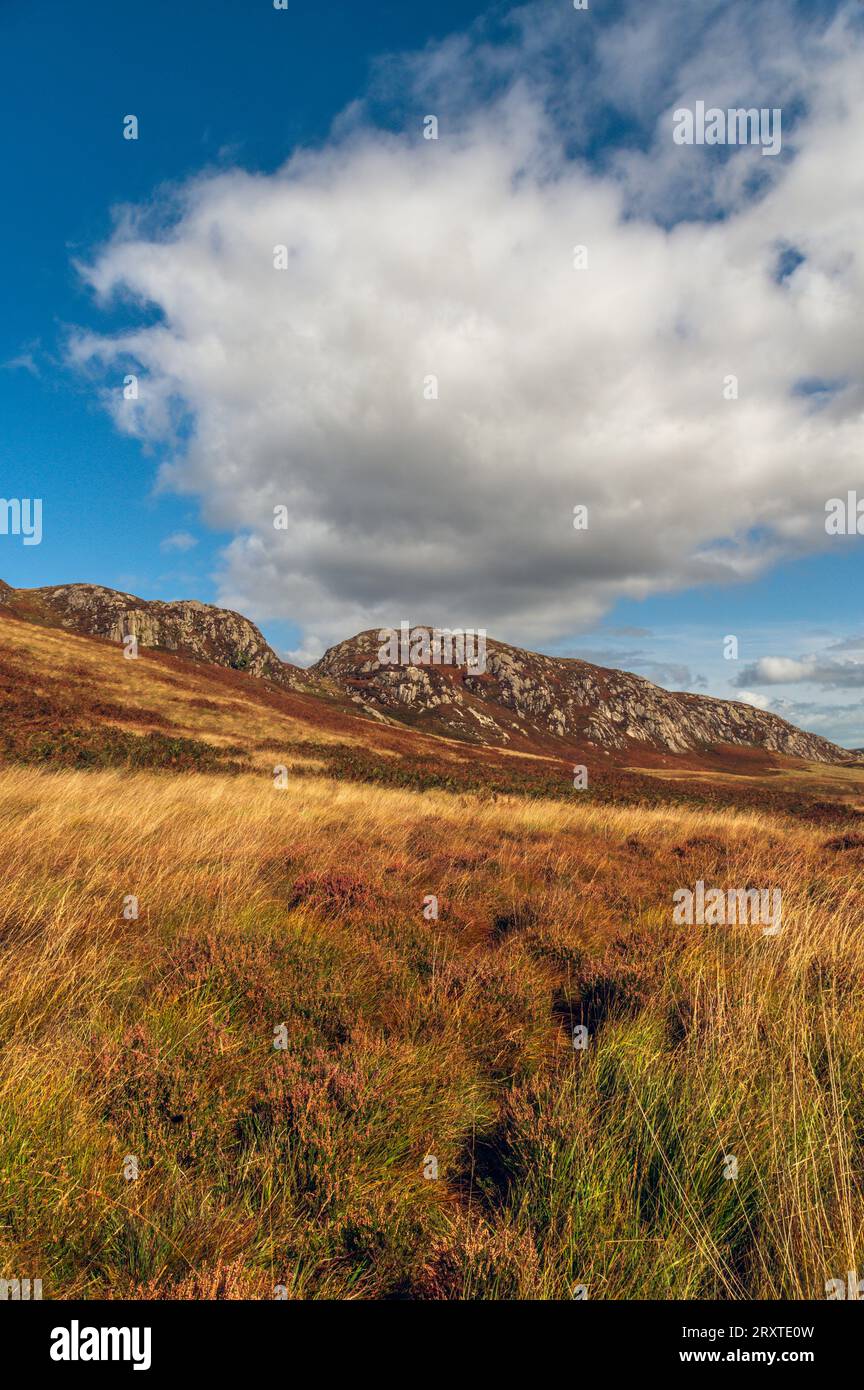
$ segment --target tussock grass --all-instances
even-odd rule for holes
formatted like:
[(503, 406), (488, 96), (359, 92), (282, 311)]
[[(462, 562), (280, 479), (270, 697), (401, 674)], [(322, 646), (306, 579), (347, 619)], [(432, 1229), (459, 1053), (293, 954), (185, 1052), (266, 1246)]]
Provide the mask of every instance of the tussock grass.
[[(19, 767), (0, 771), (0, 1273), (41, 1277), (49, 1297), (270, 1297), (279, 1283), (295, 1298), (568, 1298), (579, 1282), (596, 1298), (822, 1297), (825, 1281), (861, 1264), (862, 1020), (861, 850), (831, 850), (818, 827), (759, 813), (481, 798), (338, 783), (308, 774), (277, 790), (268, 774), (166, 776), (146, 771), (55, 772)], [(672, 892), (701, 878), (717, 886), (781, 886), (784, 930), (772, 939), (753, 927), (673, 927)], [(570, 1030), (582, 1022), (591, 1032), (587, 1050), (573, 1050)], [(438, 920), (422, 917), (427, 894), (439, 898)], [(139, 898), (138, 919), (123, 918), (127, 895)], [(138, 1181), (123, 1178), (127, 1155), (139, 1161)], [(438, 1159), (438, 1180), (423, 1177), (428, 1155)], [(733, 1155), (739, 1177), (723, 1177)]]

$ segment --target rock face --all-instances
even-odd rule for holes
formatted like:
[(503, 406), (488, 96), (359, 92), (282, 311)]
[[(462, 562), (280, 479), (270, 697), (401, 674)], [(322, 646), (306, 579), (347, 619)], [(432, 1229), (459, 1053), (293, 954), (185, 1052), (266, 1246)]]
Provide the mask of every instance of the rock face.
[(532, 735), (623, 751), (643, 745), (668, 753), (687, 753), (723, 744), (750, 747), (824, 763), (848, 761), (850, 754), (820, 737), (799, 730), (777, 716), (739, 702), (667, 691), (639, 676), (595, 666), (585, 661), (543, 656), (487, 639), (484, 675), (454, 666), (427, 664), (394, 665), (379, 660), (379, 633), (371, 630), (329, 649), (312, 669), (341, 683), (356, 699), (412, 721), (437, 726), (474, 741), (516, 745)]
[(4, 584), (0, 590), (0, 604), (15, 611), (19, 597), (26, 607), (26, 616), (38, 615), (71, 631), (120, 643), (127, 634), (136, 636), (141, 647), (170, 651), (198, 660), (246, 672), (290, 688), (305, 689), (311, 684), (305, 672), (280, 660), (254, 624), (237, 613), (192, 600), (172, 602), (149, 601), (97, 585), (75, 584), (29, 590), (13, 590)]

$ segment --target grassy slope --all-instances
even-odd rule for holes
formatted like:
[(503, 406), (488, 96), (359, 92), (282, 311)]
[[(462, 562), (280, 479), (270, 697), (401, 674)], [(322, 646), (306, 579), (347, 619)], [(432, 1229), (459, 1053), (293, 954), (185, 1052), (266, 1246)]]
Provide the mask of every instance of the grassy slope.
[[(813, 819), (793, 819), (770, 808), (602, 804), (571, 793), (569, 801), (363, 785), (318, 775), (354, 756), (384, 765), (432, 762), (456, 779), (465, 750), (363, 720), (162, 656), (127, 663), (109, 646), (19, 624), (5, 649), (7, 761), (0, 776), (0, 1277), (43, 1277), (46, 1296), (270, 1296), (279, 1282), (295, 1297), (559, 1298), (583, 1282), (592, 1297), (820, 1297), (825, 1280), (860, 1264), (864, 1108), (859, 1039), (864, 1018), (858, 891), (864, 850)], [(672, 891), (699, 878), (725, 886), (782, 886), (785, 929), (773, 939), (752, 928), (672, 927)], [(140, 740), (152, 734), (201, 746), (185, 759), (156, 750), (157, 767), (204, 769), (178, 776), (147, 767)], [(135, 742), (109, 752), (114, 767), (84, 771), (72, 728), (99, 759), (109, 729)], [(270, 775), (277, 755), (298, 771), (281, 790)], [(587, 1051), (573, 1051), (569, 1031), (582, 1021), (591, 1033)], [(439, 896), (439, 920), (423, 920), (425, 895)], [(126, 1155), (139, 1159), (138, 1181), (123, 1179)], [(738, 1180), (723, 1178), (726, 1154), (738, 1156)], [(122, 916), (128, 894), (140, 899), (137, 921)], [(438, 1158), (438, 1180), (423, 1178), (425, 1156)], [(274, 1027), (286, 1024), (287, 1049), (273, 1049)]]

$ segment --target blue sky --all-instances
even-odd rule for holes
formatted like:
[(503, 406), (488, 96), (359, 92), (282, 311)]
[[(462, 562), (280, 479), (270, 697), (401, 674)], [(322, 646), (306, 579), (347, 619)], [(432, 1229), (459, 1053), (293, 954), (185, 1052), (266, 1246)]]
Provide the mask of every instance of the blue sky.
[[(149, 598), (193, 597), (212, 602), (218, 596), (211, 572), (232, 532), (200, 527), (196, 502), (154, 493), (155, 457), (118, 433), (92, 392), (63, 362), (63, 343), (69, 324), (111, 328), (112, 315), (95, 310), (74, 263), (110, 235), (114, 207), (147, 201), (160, 185), (236, 159), (252, 169), (273, 170), (297, 145), (323, 140), (333, 119), (367, 84), (371, 59), (392, 48), (414, 48), (458, 28), (485, 7), (443, 0), (428, 11), (393, 0), (369, 5), (330, 0), (325, 8), (295, 0), (286, 14), (245, 0), (149, 0), (145, 8), (98, 0), (74, 8), (63, 0), (48, 0), (37, 8), (17, 2), (0, 7), (0, 119), (5, 132), (7, 206), (20, 212), (0, 221), (4, 313), (0, 325), (0, 362), (15, 364), (0, 372), (2, 496), (45, 498), (45, 535), (37, 548), (0, 536), (0, 577), (19, 587), (81, 580), (129, 590)], [(171, 536), (189, 531), (199, 541), (191, 552), (160, 549)], [(122, 140), (122, 118), (138, 112), (143, 127), (138, 142)], [(295, 624), (270, 621), (267, 633), (277, 642), (296, 638)]]
[[(468, 622), (509, 640), (628, 667), (670, 686), (753, 700), (848, 745), (864, 745), (860, 707), (862, 539), (823, 537), (822, 501), (864, 481), (853, 448), (862, 413), (860, 352), (837, 297), (853, 312), (861, 281), (854, 259), (861, 198), (840, 198), (862, 127), (854, 96), (863, 48), (851, 5), (811, 4), (671, 0), (663, 6), (595, 0), (579, 15), (563, 0), (492, 12), (487, 5), (292, 0), (284, 13), (259, 0), (151, 0), (146, 7), (48, 2), (0, 8), (0, 94), (9, 216), (0, 225), (5, 310), (0, 325), (0, 493), (44, 499), (43, 543), (0, 535), (0, 576), (20, 587), (88, 580), (154, 598), (196, 597), (247, 611), (279, 649), (304, 660), (359, 626), (406, 618)], [(669, 137), (669, 109), (693, 99), (784, 108), (788, 145), (776, 162), (750, 150), (677, 150)], [(566, 308), (536, 311), (545, 265), (584, 238), (592, 243), (592, 291)], [(405, 330), (423, 325), (416, 370), (442, 376), (436, 423), (400, 399)], [(273, 293), (243, 267), (256, 243), (292, 246), (292, 269)], [(116, 408), (118, 384), (137, 361), (151, 401), (134, 419)], [(742, 398), (723, 415), (711, 373), (739, 368)], [(581, 499), (599, 520), (581, 553), (566, 518)], [(762, 274), (756, 300), (743, 293), (712, 337), (732, 298), (722, 276), (732, 266), (740, 280)], [(267, 513), (284, 494), (297, 529), (274, 540)], [(766, 247), (796, 267), (785, 288), (770, 285)], [(429, 110), (441, 118), (441, 139), (424, 145), (418, 130)], [(220, 317), (219, 304), (248, 304), (250, 319)], [(121, 138), (126, 113), (139, 116), (139, 140)], [(723, 660), (723, 637), (739, 636), (739, 661)], [(828, 109), (828, 91), (852, 92), (843, 111)], [(817, 406), (805, 398), (824, 379), (834, 388)], [(706, 405), (692, 366), (704, 349)], [(693, 283), (679, 269), (689, 258), (706, 266)], [(249, 377), (250, 342), (263, 358)]]

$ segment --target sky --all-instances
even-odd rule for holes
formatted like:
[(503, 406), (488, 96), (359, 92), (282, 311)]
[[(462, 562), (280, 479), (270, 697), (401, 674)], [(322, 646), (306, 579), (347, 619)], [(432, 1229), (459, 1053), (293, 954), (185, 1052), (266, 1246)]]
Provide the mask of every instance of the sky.
[[(826, 504), (864, 487), (861, 428), (864, 405), (864, 7), (856, 0), (601, 0), (539, 0), (526, 6), (289, 0), (193, 0), (127, 5), (0, 3), (0, 106), (7, 215), (0, 223), (0, 497), (42, 500), (41, 543), (0, 533), (0, 577), (19, 587), (92, 581), (150, 598), (198, 598), (245, 612), (286, 658), (305, 663), (361, 628), (421, 623), (482, 628), (503, 641), (634, 670), (665, 686), (749, 701), (850, 747), (864, 746), (863, 537), (826, 531)], [(705, 108), (763, 108), (781, 145), (678, 142), (679, 116)]]

